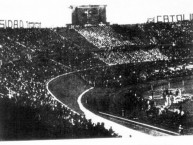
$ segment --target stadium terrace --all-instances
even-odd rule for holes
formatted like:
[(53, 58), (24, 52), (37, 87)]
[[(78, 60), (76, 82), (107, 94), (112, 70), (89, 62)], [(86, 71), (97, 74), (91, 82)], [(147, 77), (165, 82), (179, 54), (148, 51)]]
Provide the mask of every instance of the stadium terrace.
[[(21, 29), (25, 26), (23, 21), (1, 20), (0, 39), (0, 140), (69, 139), (86, 138), (120, 137), (123, 135), (113, 128), (104, 126), (109, 123), (100, 121), (94, 122), (93, 114), (104, 119), (112, 119), (114, 126), (118, 122), (125, 126), (128, 133), (128, 139), (139, 133), (148, 140), (147, 136), (178, 135), (193, 135), (193, 82), (193, 21), (180, 21), (172, 23), (149, 23), (130, 25), (110, 25), (106, 20), (106, 6), (100, 7), (97, 5), (92, 6), (76, 7), (72, 10), (73, 21), (72, 25), (78, 25), (79, 27), (32, 28)], [(19, 28), (17, 29), (3, 29), (8, 28)], [(79, 107), (84, 106), (84, 110)]]

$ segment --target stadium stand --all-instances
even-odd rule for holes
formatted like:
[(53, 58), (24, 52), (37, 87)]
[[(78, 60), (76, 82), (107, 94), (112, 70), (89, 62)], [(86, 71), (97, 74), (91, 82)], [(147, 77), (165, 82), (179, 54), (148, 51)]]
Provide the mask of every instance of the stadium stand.
[(77, 32), (84, 36), (89, 42), (91, 42), (100, 49), (109, 48), (117, 46), (121, 46), (125, 44), (131, 44), (128, 42), (124, 42), (118, 34), (114, 32), (112, 28), (109, 26), (95, 26), (97, 27), (92, 27), (80, 28), (76, 28)]
[[(111, 130), (105, 129), (103, 124), (93, 124), (92, 122), (66, 108), (52, 98), (45, 88), (46, 81), (60, 74), (72, 71), (82, 70), (78, 75), (82, 77), (90, 85), (96, 87), (105, 87), (118, 88), (164, 79), (188, 76), (192, 75), (192, 68), (187, 68), (192, 64), (193, 26), (191, 21), (185, 22), (171, 23), (156, 23), (141, 24), (133, 26), (100, 26), (77, 28), (69, 30), (65, 28), (49, 29), (41, 29), (37, 28), (27, 29), (0, 29), (0, 59), (2, 62), (0, 74), (1, 112), (1, 118), (3, 134), (1, 133), (3, 139), (11, 139), (15, 140), (26, 139), (59, 138), (73, 138), (96, 137), (114, 137), (118, 135)], [(168, 117), (169, 123), (176, 119), (175, 116), (171, 121)], [(23, 134), (32, 129), (32, 133)], [(32, 123), (31, 127), (27, 125), (27, 122)], [(159, 117), (167, 118), (167, 116), (160, 115)], [(161, 120), (155, 117), (155, 122)], [(182, 66), (179, 70), (177, 66)], [(173, 114), (169, 116), (174, 116), (177, 114)], [(22, 114), (18, 116), (15, 114)], [(25, 116), (22, 120), (22, 116)]]
[[(51, 60), (51, 55), (49, 60), (47, 57), (49, 53), (53, 53), (52, 47), (58, 46), (60, 38), (55, 33), (51, 33), (51, 29), (29, 29), (7, 30), (3, 29), (4, 33), (1, 37), (4, 37), (6, 42), (2, 42), (3, 47), (0, 49), (8, 56), (7, 60), (3, 57), (3, 64), (1, 67), (1, 81), (0, 79), (1, 87), (1, 94), (3, 94), (0, 99), (1, 107), (1, 139), (6, 140), (40, 139), (69, 138), (101, 137), (112, 137), (118, 136), (111, 130), (105, 129), (103, 124), (93, 124), (91, 120), (87, 120), (82, 116), (71, 111), (52, 98), (48, 93), (45, 86), (47, 81), (57, 75), (70, 71), (69, 69)], [(29, 48), (34, 53), (31, 59), (27, 58), (25, 53), (23, 58), (21, 52)], [(19, 51), (9, 51), (9, 47)], [(52, 45), (47, 50), (48, 43)], [(15, 59), (17, 55), (19, 59)], [(23, 37), (26, 39), (19, 39)], [(13, 53), (15, 55), (9, 55)]]

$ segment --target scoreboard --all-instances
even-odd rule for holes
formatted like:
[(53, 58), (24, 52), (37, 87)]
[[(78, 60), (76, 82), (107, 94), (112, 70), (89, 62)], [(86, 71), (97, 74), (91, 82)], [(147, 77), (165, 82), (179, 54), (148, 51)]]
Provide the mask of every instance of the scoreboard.
[(80, 6), (70, 6), (70, 7), (72, 10), (72, 25), (82, 25), (89, 24), (94, 25), (99, 24), (101, 23), (106, 24), (106, 5), (84, 5)]

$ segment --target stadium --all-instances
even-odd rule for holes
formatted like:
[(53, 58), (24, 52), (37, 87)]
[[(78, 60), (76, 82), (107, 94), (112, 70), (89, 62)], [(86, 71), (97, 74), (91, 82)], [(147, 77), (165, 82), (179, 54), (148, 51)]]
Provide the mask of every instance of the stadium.
[[(156, 22), (129, 25), (110, 24), (106, 18), (106, 5), (84, 5), (74, 6), (69, 6), (72, 10), (72, 23), (67, 25), (67, 27), (45, 28), (36, 27), (26, 28), (13, 28), (9, 27), (0, 29), (0, 138), (2, 140), (24, 140), (57, 139), (98, 138), (112, 138), (140, 136), (148, 137), (159, 136), (170, 136), (193, 135), (193, 84), (193, 20), (186, 20), (170, 23)], [(122, 133), (124, 130), (126, 134)]]

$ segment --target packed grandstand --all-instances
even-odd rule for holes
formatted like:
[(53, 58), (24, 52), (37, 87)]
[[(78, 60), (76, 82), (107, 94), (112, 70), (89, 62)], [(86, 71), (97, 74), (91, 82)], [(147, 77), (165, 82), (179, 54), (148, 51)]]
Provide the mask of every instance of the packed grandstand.
[[(120, 136), (111, 129), (106, 129), (102, 123), (94, 124), (91, 120), (87, 120), (82, 112), (71, 102), (74, 98), (75, 94), (81, 94), (85, 89), (90, 87), (106, 89), (114, 89), (110, 91), (111, 95), (101, 96), (100, 100), (94, 97), (86, 98), (87, 107), (95, 110), (118, 115), (122, 114), (118, 110), (124, 108), (126, 113), (123, 117), (134, 118), (139, 118), (139, 112), (148, 114), (142, 116), (141, 121), (147, 123), (157, 125), (161, 124), (161, 127), (176, 131), (181, 124), (184, 128), (193, 127), (189, 120), (188, 124), (186, 116), (191, 116), (191, 107), (189, 111), (180, 109), (180, 112), (170, 112), (167, 107), (157, 108), (151, 100), (146, 99), (142, 97), (143, 89), (137, 87), (146, 84), (154, 84), (160, 80), (170, 80), (174, 78), (183, 78), (192, 76), (193, 54), (193, 21), (184, 21), (172, 23), (150, 23), (131, 25), (114, 25), (96, 26), (68, 28), (34, 28), (26, 29), (22, 28), (18, 29), (0, 29), (0, 99), (0, 139), (5, 140), (40, 139), (73, 138), (104, 137), (118, 137)], [(78, 85), (72, 89), (66, 89), (68, 95), (64, 97), (68, 98), (64, 106), (51, 95), (46, 88), (47, 82), (56, 76), (71, 72), (75, 72), (74, 76), (68, 77), (68, 84), (63, 85), (73, 85), (74, 81), (80, 81), (84, 82), (84, 87)], [(123, 98), (114, 98), (114, 102), (109, 98), (124, 88), (128, 89)], [(146, 91), (152, 89), (147, 85), (149, 87), (144, 89)], [(188, 129), (187, 134), (193, 133)], [(113, 102), (121, 103), (116, 104)]]

